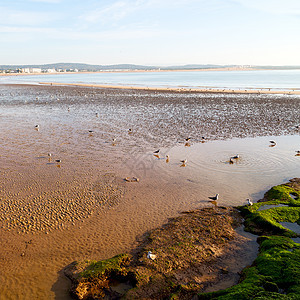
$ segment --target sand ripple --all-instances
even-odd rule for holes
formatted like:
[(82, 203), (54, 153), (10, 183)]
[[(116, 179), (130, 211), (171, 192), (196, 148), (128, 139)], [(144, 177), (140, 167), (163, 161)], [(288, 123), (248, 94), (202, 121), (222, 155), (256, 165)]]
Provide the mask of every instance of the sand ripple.
[(58, 229), (62, 229), (66, 226), (75, 225), (76, 222), (82, 221), (92, 215), (97, 209), (118, 204), (123, 194), (122, 188), (117, 186), (115, 174), (105, 174), (99, 178), (95, 184), (90, 188), (83, 189), (76, 186), (69, 190), (65, 191), (58, 190), (40, 193), (38, 196), (22, 198), (12, 197), (2, 199), (0, 206), (0, 221), (4, 229), (8, 230), (17, 229), (19, 233), (38, 232), (43, 232), (47, 234), (53, 230)]

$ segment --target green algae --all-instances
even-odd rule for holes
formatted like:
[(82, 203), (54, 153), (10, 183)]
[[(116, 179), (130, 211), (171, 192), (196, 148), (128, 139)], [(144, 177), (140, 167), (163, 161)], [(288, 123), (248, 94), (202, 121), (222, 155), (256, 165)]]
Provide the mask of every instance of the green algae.
[[(216, 299), (220, 300), (239, 299), (287, 299), (291, 300), (296, 299), (300, 299), (300, 244), (292, 241), (289, 237), (296, 237), (296, 233), (281, 226), (278, 222), (292, 222), (300, 225), (300, 204), (299, 179), (294, 179), (289, 183), (273, 187), (266, 193), (263, 200), (250, 206), (242, 206), (238, 207), (245, 219), (244, 223), (246, 231), (261, 235), (267, 234), (267, 236), (260, 236), (257, 240), (260, 246), (259, 254), (252, 266), (243, 270), (240, 283), (228, 289), (210, 293), (202, 293), (198, 294), (198, 299)], [(264, 210), (257, 210), (264, 205), (274, 205), (274, 207)], [(279, 204), (284, 204), (288, 207), (275, 207)]]
[[(275, 234), (283, 235), (289, 237), (297, 237), (296, 233), (283, 227), (279, 222), (290, 222), (300, 224), (300, 199), (299, 197), (300, 193), (298, 189), (290, 187), (286, 184), (282, 184), (274, 187), (267, 191), (262, 202), (255, 203), (251, 206), (242, 206), (238, 207), (245, 219), (244, 226), (245, 224), (245, 230), (259, 235), (266, 234), (270, 235)], [(258, 209), (265, 205), (274, 205), (274, 207), (269, 209), (259, 211)], [(275, 207), (279, 204), (287, 205), (287, 207)], [(296, 198), (294, 199), (289, 195), (292, 195)]]
[(125, 275), (127, 274), (126, 267), (128, 265), (130, 258), (128, 254), (121, 254), (105, 260), (99, 261), (89, 261), (87, 266), (83, 271), (78, 274), (78, 277), (82, 278), (99, 277), (112, 272), (120, 274)]
[[(299, 200), (300, 196), (300, 192), (290, 187), (285, 184), (282, 185), (274, 186), (265, 194), (264, 198), (268, 201), (276, 200), (280, 203), (288, 204), (292, 206), (292, 204), (295, 204), (296, 206), (300, 206), (300, 202)], [(293, 199), (290, 195), (290, 194), (294, 195), (297, 199)]]

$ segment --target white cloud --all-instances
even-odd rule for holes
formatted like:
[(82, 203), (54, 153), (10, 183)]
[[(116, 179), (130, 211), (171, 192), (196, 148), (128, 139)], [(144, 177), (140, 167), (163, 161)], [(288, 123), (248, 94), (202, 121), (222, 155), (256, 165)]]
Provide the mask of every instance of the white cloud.
[(0, 26), (0, 34), (9, 34), (11, 41), (15, 37), (16, 42), (19, 38), (20, 34), (25, 38), (27, 37), (28, 40), (35, 38), (39, 35), (39, 39), (46, 37), (48, 41), (51, 40), (64, 40), (65, 42), (72, 41), (84, 41), (94, 43), (99, 43), (99, 41), (126, 40), (137, 40), (143, 38), (150, 38), (166, 36), (172, 33), (161, 30), (149, 28), (142, 27), (138, 27), (133, 29), (123, 28), (116, 30), (108, 30), (99, 32), (81, 31), (77, 31), (72, 29), (66, 28), (58, 28), (60, 29), (45, 27), (32, 27), (4, 26)]
[(0, 24), (11, 25), (17, 26), (15, 25), (31, 26), (43, 24), (48, 21), (56, 19), (57, 16), (51, 13), (43, 12), (36, 12), (17, 10), (12, 9), (8, 9), (4, 7), (0, 7), (1, 14), (0, 23)]
[(94, 10), (83, 15), (80, 18), (88, 22), (94, 23), (99, 21), (101, 22), (105, 22), (109, 20), (112, 21), (112, 20), (117, 21), (123, 18), (134, 11), (139, 8), (140, 4), (141, 1), (135, 1), (130, 3), (127, 1), (117, 1), (107, 6), (98, 8), (99, 9)]
[(233, 0), (236, 2), (246, 7), (246, 8), (250, 8), (261, 11), (273, 14), (282, 14), (299, 15), (300, 13), (300, 1), (298, 0), (245, 0)]
[(62, 1), (60, 0), (30, 0), (30, 2), (33, 2), (46, 3), (54, 4), (59, 3)]
[(99, 22), (106, 23), (104, 22), (118, 21), (138, 11), (146, 11), (150, 9), (157, 9), (157, 10), (165, 8), (168, 9), (180, 6), (185, 6), (192, 3), (206, 2), (203, 0), (163, 0), (165, 1), (157, 0), (117, 0), (119, 1), (114, 1), (109, 5), (100, 7), (80, 16), (80, 19), (93, 23)]

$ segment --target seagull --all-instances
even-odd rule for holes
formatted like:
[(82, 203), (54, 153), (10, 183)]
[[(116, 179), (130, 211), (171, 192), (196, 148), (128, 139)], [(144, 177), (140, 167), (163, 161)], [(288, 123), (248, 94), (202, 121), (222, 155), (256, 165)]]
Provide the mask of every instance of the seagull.
[(253, 205), (253, 202), (249, 199), (245, 199), (247, 200), (247, 204), (251, 206)]
[(275, 147), (276, 143), (276, 142), (272, 140), (270, 141), (269, 141), (271, 145), (274, 145)]
[(39, 125), (35, 125), (35, 128), (39, 128)]
[(214, 201), (217, 201), (219, 196), (219, 194), (215, 194), (217, 195), (213, 197), (207, 197), (210, 199)]
[(114, 144), (116, 142), (116, 138), (113, 138), (112, 141)]
[(147, 256), (148, 259), (155, 260), (156, 259), (156, 255), (154, 254), (150, 251), (148, 251)]
[(300, 150), (298, 150), (294, 152), (298, 153), (296, 154), (300, 154)]
[(132, 129), (130, 127), (128, 130), (129, 135), (131, 132), (132, 134)]
[(179, 161), (183, 164), (186, 164), (187, 163), (187, 159), (186, 159)]
[(239, 159), (239, 155), (238, 154), (234, 156), (233, 155), (232, 159)]
[(48, 156), (51, 157), (53, 155), (50, 153), (48, 153)]
[(90, 130), (87, 132), (92, 133), (93, 133), (93, 130)]
[(55, 162), (60, 163), (61, 161), (62, 160), (59, 159), (55, 160)]
[(235, 162), (233, 161), (232, 158), (230, 158), (229, 163), (232, 164)]
[(100, 114), (96, 113), (96, 117), (100, 116), (98, 115)]
[(156, 153), (156, 154), (160, 152), (160, 149), (157, 150), (152, 153)]
[(191, 137), (188, 137), (184, 140), (188, 142), (190, 139), (191, 141)]

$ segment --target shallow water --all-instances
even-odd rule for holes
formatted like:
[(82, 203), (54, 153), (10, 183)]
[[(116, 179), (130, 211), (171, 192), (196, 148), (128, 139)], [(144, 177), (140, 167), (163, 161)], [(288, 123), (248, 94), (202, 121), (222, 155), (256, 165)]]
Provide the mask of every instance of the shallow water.
[[(238, 205), (246, 203), (246, 197), (256, 201), (272, 186), (284, 182), (293, 177), (299, 177), (300, 157), (294, 154), (299, 148), (299, 133), (295, 127), (299, 123), (300, 107), (297, 97), (239, 96), (200, 94), (144, 92), (98, 89), (14, 86), (0, 86), (0, 137), (2, 141), (0, 151), (0, 228), (1, 242), (0, 299), (68, 299), (67, 281), (59, 272), (72, 261), (89, 258), (94, 259), (103, 259), (122, 252), (131, 251), (137, 244), (137, 238), (147, 231), (161, 225), (181, 211), (212, 205), (207, 197), (220, 193), (219, 205)], [(124, 182), (124, 177), (137, 176), (140, 182)], [(237, 154), (241, 156), (230, 165), (229, 158)], [(277, 142), (276, 147), (268, 147), (271, 139)], [(188, 146), (184, 144), (187, 136), (192, 136)], [(153, 151), (158, 149), (160, 158), (153, 156)], [(179, 162), (187, 158), (185, 166)], [(129, 128), (133, 128), (133, 133), (128, 133)], [(170, 157), (168, 164), (166, 158), (167, 153)], [(39, 131), (34, 128), (39, 123)], [(202, 136), (207, 137), (202, 144)]]
[(286, 222), (279, 222), (279, 224), (288, 229), (298, 234), (299, 236), (300, 234), (300, 225), (296, 224), (298, 223)]
[(264, 70), (240, 71), (189, 71), (167, 72), (124, 72), (96, 73), (86, 74), (80, 73), (58, 74), (34, 75), (26, 76), (0, 77), (0, 82), (11, 83), (30, 83), (49, 82), (72, 83), (81, 83), (98, 84), (136, 86), (163, 87), (174, 87), (197, 88), (209, 87), (210, 88), (228, 88), (241, 89), (262, 88), (274, 90), (287, 89), (299, 89), (300, 83), (300, 70)]
[(280, 204), (276, 205), (264, 205), (260, 207), (259, 208), (257, 211), (261, 211), (266, 210), (271, 208), (284, 207), (288, 207), (288, 205)]

